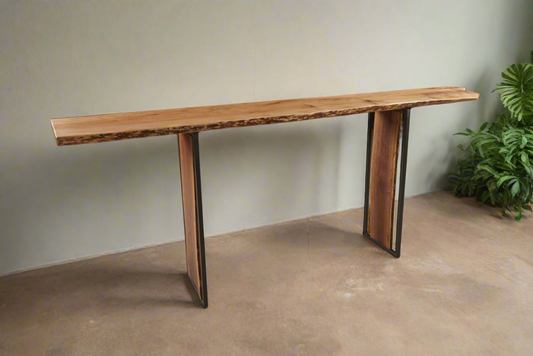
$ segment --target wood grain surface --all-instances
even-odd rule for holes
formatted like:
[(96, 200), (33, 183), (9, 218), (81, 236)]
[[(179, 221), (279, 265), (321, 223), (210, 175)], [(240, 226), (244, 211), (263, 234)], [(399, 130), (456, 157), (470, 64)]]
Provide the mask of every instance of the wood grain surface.
[(429, 88), (311, 98), (268, 101), (259, 102), (146, 111), (51, 119), (52, 126), (58, 146), (113, 141), (134, 138), (196, 132), (218, 129), (279, 123), (348, 115), (371, 112), (396, 110), (400, 109), (475, 100), (479, 99), (479, 94), (457, 87)]
[(372, 145), (372, 150), (370, 174), (369, 212), (368, 225), (368, 231), (371, 237), (390, 249), (392, 248), (393, 225), (394, 219), (394, 208), (400, 135), (403, 117), (403, 111), (390, 111), (388, 112), (376, 112), (374, 124), (374, 133)]
[(185, 241), (187, 265), (187, 272), (201, 300), (202, 292), (203, 284), (201, 280), (199, 243), (196, 190), (194, 172), (194, 159), (193, 138), (191, 134), (179, 134), (178, 137), (182, 194), (185, 235)]

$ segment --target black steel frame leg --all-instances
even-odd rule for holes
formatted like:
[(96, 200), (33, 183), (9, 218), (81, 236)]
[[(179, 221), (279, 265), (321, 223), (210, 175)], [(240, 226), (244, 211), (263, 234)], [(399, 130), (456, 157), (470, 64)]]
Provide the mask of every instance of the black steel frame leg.
[(371, 237), (368, 231), (369, 208), (370, 186), (370, 174), (372, 154), (375, 115), (375, 113), (369, 113), (368, 119), (367, 149), (365, 183), (364, 212), (363, 231), (363, 235), (371, 241), (398, 259), (401, 253), (401, 247), (403, 223), (403, 218), (405, 191), (407, 164), (410, 117), (410, 109), (404, 109), (402, 117), (401, 151), (400, 156), (400, 163), (398, 195), (398, 208), (397, 213), (395, 246), (394, 249), (390, 249), (385, 246)]

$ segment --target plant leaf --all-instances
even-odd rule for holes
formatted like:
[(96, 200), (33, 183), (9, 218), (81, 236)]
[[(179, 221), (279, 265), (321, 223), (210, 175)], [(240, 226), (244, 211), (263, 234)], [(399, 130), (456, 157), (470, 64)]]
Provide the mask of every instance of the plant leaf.
[(504, 106), (510, 111), (512, 115), (516, 117), (518, 121), (522, 120), (524, 116), (533, 115), (533, 64), (529, 63), (522, 64), (514, 64), (508, 67), (505, 72), (502, 73), (503, 82), (499, 83), (495, 90), (500, 92), (501, 99)]
[(502, 177), (498, 180), (497, 185), (499, 187), (507, 180), (515, 177), (513, 176), (505, 176), (503, 177)]
[(511, 194), (513, 197), (517, 195), (519, 193), (520, 189), (520, 183), (517, 179), (516, 181), (512, 186), (511, 190)]

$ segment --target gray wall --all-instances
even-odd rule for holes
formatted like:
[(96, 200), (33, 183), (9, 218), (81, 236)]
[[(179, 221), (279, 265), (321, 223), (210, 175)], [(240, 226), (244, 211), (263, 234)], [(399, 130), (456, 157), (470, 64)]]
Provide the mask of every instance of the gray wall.
[[(415, 109), (412, 115), (407, 191), (410, 196), (442, 189), (456, 154), (454, 132), (492, 118), (499, 107), (497, 95), (491, 93), (503, 69), (512, 62), (526, 60), (533, 46), (532, 1), (515, 0), (451, 0), (241, 1), (55, 1), (1, 0), (0, 11), (0, 274), (77, 258), (183, 239), (176, 137), (171, 136), (59, 148), (55, 144), (48, 119), (56, 117), (352, 93), (447, 85), (464, 86), (483, 95), (479, 102)], [(366, 119), (364, 115), (298, 123), (216, 131), (200, 134), (206, 233), (211, 235), (360, 206), (363, 202)]]

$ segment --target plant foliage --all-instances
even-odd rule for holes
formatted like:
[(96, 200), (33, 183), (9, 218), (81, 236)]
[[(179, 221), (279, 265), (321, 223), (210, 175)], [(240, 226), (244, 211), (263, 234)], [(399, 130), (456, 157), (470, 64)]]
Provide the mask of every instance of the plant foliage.
[(454, 189), (454, 194), (460, 196), (474, 196), (481, 202), (501, 207), (502, 216), (509, 212), (515, 215), (515, 220), (520, 220), (524, 210), (532, 211), (531, 205), (533, 197), (533, 64), (512, 64), (502, 75), (503, 81), (494, 89), (500, 91), (503, 105), (508, 109), (508, 113), (503, 114), (493, 123), (484, 123), (477, 132), (467, 129), (456, 134), (469, 137), (471, 142), (465, 147), (459, 146), (467, 155), (459, 161), (448, 178)]

